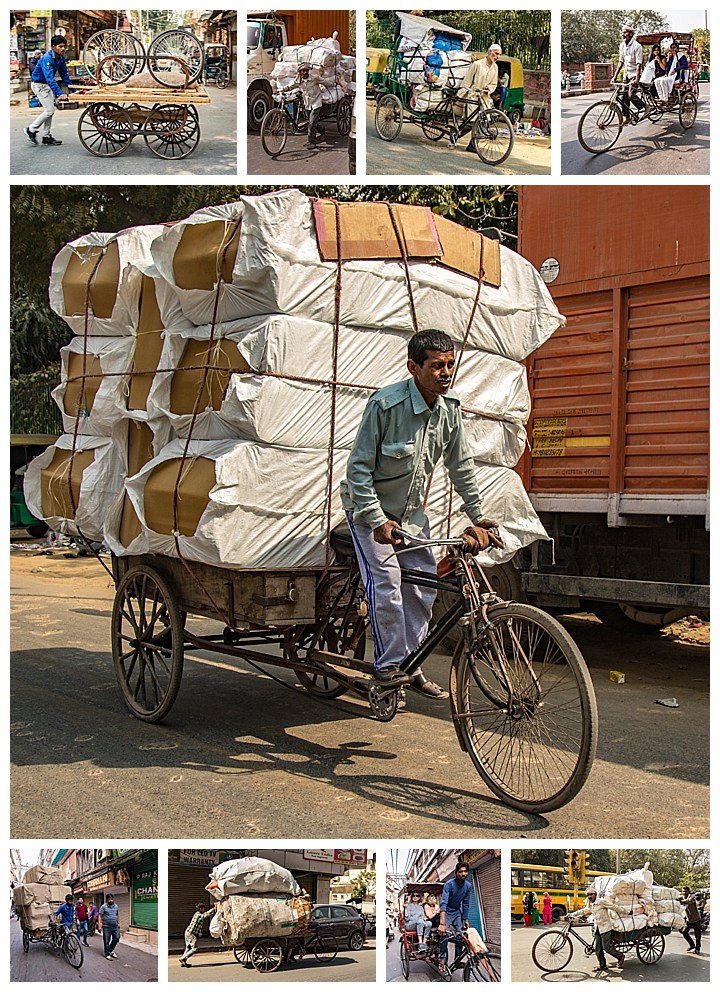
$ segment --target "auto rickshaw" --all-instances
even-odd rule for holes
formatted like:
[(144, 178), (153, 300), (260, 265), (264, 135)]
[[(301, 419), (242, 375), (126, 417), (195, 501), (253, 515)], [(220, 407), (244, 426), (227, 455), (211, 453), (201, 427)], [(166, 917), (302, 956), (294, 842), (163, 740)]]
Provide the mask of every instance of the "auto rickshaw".
[(368, 47), (366, 50), (366, 89), (370, 97), (374, 96), (375, 88), (383, 85), (384, 79), (390, 54), (390, 50), (385, 48), (376, 48)]
[(500, 107), (509, 118), (514, 125), (522, 119), (524, 111), (524, 76), (522, 63), (516, 58), (504, 54), (497, 60), (498, 74), (498, 80), (502, 79), (506, 73), (509, 77), (509, 81), (505, 98)]
[(226, 88), (229, 84), (229, 51), (227, 45), (220, 43), (212, 43), (205, 46), (204, 66), (206, 82), (213, 82), (220, 88)]

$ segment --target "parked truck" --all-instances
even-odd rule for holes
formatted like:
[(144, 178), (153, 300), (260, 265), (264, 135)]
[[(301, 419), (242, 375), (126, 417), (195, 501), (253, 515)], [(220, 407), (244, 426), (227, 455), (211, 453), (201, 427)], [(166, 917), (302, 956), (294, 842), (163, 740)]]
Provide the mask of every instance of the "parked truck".
[(548, 607), (588, 608), (607, 624), (662, 626), (689, 614), (705, 614), (709, 609), (710, 270), (709, 257), (709, 190), (707, 186), (523, 186), (519, 195), (519, 252), (539, 269), (567, 323), (526, 362), (533, 407), (528, 448), (517, 469), (553, 542), (538, 542), (515, 557), (512, 565), (496, 571), (496, 581), (506, 593)]
[(258, 132), (264, 116), (273, 106), (273, 100), (270, 76), (282, 48), (288, 45), (304, 44), (312, 39), (332, 37), (335, 32), (342, 51), (346, 54), (350, 52), (350, 26), (349, 11), (307, 10), (288, 11), (249, 11), (247, 25), (247, 79), (248, 129)]

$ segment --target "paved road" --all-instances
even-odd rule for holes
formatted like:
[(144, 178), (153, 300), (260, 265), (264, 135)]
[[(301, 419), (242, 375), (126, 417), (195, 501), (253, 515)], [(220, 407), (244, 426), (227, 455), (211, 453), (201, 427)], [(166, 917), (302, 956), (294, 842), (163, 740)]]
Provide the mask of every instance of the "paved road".
[[(385, 981), (389, 983), (396, 982), (405, 982), (400, 961), (400, 948), (401, 944), (399, 932), (395, 930), (395, 938), (386, 949)], [(447, 979), (442, 978), (434, 967), (421, 960), (410, 961), (409, 977), (407, 981), (414, 983), (445, 983)], [(452, 972), (449, 980), (453, 982), (463, 982), (463, 969), (459, 968), (456, 972)], [(454, 951), (452, 946), (449, 951), (449, 961), (453, 960)], [(498, 968), (498, 962), (494, 963)]]
[(355, 952), (340, 948), (337, 957), (330, 963), (321, 963), (311, 954), (292, 966), (282, 967), (277, 971), (265, 974), (258, 972), (252, 967), (246, 968), (237, 963), (231, 950), (198, 951), (190, 960), (191, 968), (181, 968), (177, 955), (168, 958), (168, 980), (173, 982), (290, 983), (306, 983), (375, 982), (376, 974), (375, 940), (369, 940), (360, 951)]
[[(627, 954), (622, 970), (614, 964), (599, 977), (592, 970), (598, 964), (595, 956), (586, 956), (582, 945), (575, 940), (573, 955), (567, 969), (555, 974), (541, 972), (532, 961), (531, 952), (532, 946), (543, 928), (539, 927), (526, 928), (522, 926), (513, 927), (511, 939), (511, 965), (513, 982), (542, 982), (553, 983), (594, 981), (623, 983), (632, 982), (658, 983), (662, 982), (682, 985), (695, 982), (710, 982), (709, 939), (704, 935), (700, 956), (688, 952), (688, 946), (679, 932), (672, 932), (666, 939), (665, 950), (661, 959), (653, 965), (643, 965), (634, 950)], [(589, 942), (591, 927), (581, 929), (584, 939)], [(615, 961), (608, 956), (608, 963)]]
[(198, 106), (200, 139), (196, 148), (187, 158), (174, 162), (159, 158), (149, 151), (142, 137), (135, 138), (126, 152), (117, 157), (101, 158), (91, 154), (81, 145), (77, 131), (78, 121), (83, 109), (55, 111), (53, 125), (53, 135), (64, 143), (61, 147), (36, 146), (29, 143), (22, 130), (38, 115), (38, 110), (30, 110), (23, 98), (10, 108), (10, 174), (18, 176), (48, 175), (54, 178), (86, 176), (163, 175), (183, 176), (194, 175), (237, 175), (237, 88), (232, 86), (224, 91), (210, 85), (211, 105)]
[[(446, 701), (431, 701), (410, 693), (407, 709), (388, 725), (369, 719), (367, 705), (350, 695), (328, 703), (279, 684), (240, 661), (188, 651), (179, 699), (163, 725), (136, 722), (125, 710), (115, 684), (109, 646), (112, 582), (94, 560), (25, 556), (12, 554), (11, 681), (12, 837), (74, 836), (79, 809), (86, 822), (104, 822), (110, 802), (116, 836), (197, 837), (199, 822), (212, 825), (212, 836), (275, 837), (468, 837), (557, 838), (585, 836), (679, 838), (708, 836), (708, 731), (709, 647), (688, 643), (673, 636), (615, 635), (586, 614), (566, 619), (589, 663), (598, 697), (600, 728), (599, 754), (586, 787), (572, 803), (545, 818), (513, 811), (490, 796), (459, 748)], [(429, 677), (446, 683), (450, 658), (438, 652), (426, 667)], [(624, 685), (609, 682), (609, 670), (621, 667), (628, 677)], [(270, 667), (267, 671), (293, 685), (293, 673)], [(668, 710), (654, 701), (676, 696), (680, 707)]]
[(425, 137), (421, 128), (406, 119), (399, 136), (391, 142), (380, 139), (375, 131), (375, 102), (368, 100), (366, 106), (366, 170), (368, 176), (392, 175), (445, 175), (449, 176), (468, 175), (500, 176), (515, 175), (549, 175), (551, 170), (550, 138), (542, 136), (535, 138), (517, 136), (511, 154), (505, 162), (497, 166), (485, 165), (477, 155), (466, 151), (469, 137), (463, 137), (454, 150), (449, 150), (447, 138), (434, 142)]
[(593, 156), (584, 151), (577, 139), (577, 129), (580, 118), (587, 108), (605, 96), (590, 94), (563, 99), (561, 103), (562, 135), (561, 159), (563, 175), (656, 175), (661, 176), (710, 175), (710, 91), (708, 83), (701, 83), (697, 118), (694, 127), (686, 131), (679, 124), (677, 113), (667, 113), (656, 125), (648, 121), (623, 129), (616, 143), (608, 152)]
[(348, 137), (339, 135), (332, 124), (323, 124), (325, 136), (317, 145), (315, 149), (307, 149), (307, 135), (290, 136), (283, 152), (274, 159), (267, 155), (262, 146), (260, 135), (249, 133), (247, 137), (247, 169), (250, 176), (273, 176), (300, 175), (328, 177), (349, 175), (348, 158)]
[(21, 930), (17, 919), (10, 919), (10, 982), (141, 982), (158, 981), (158, 960), (157, 955), (130, 945), (122, 940), (117, 949), (118, 959), (107, 961), (103, 954), (102, 935), (89, 938), (89, 947), (83, 947), (84, 959), (82, 967), (77, 970), (71, 967), (59, 952), (41, 943), (31, 943), (27, 954), (23, 951)]

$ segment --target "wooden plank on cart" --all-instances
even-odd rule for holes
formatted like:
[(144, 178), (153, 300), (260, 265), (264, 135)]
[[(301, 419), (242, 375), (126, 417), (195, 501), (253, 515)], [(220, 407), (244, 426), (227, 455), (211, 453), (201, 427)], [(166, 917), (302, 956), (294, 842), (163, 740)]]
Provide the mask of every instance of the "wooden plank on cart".
[(200, 86), (196, 89), (183, 90), (160, 86), (152, 87), (130, 87), (125, 84), (115, 86), (93, 86), (85, 91), (73, 94), (73, 101), (85, 104), (92, 103), (141, 103), (183, 105), (206, 105), (211, 103), (211, 99), (205, 87)]

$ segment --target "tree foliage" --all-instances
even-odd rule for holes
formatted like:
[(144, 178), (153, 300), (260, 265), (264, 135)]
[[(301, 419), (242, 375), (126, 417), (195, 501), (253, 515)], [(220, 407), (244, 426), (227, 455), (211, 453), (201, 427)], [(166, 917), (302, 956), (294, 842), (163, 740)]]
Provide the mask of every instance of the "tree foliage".
[[(504, 53), (519, 59), (526, 68), (550, 69), (550, 56), (549, 49), (538, 60), (536, 39), (550, 38), (550, 10), (489, 11), (467, 10), (456, 11), (412, 11), (418, 14), (437, 20), (446, 25), (472, 34), (471, 50), (484, 52), (490, 44), (501, 43)], [(394, 10), (384, 11), (367, 11), (366, 34), (368, 47), (391, 48), (396, 19)]]
[(669, 30), (670, 26), (665, 15), (659, 12), (647, 10), (563, 10), (561, 17), (561, 53), (562, 61), (568, 63), (603, 62), (616, 59), (622, 39), (622, 26), (627, 23), (634, 27), (637, 33), (649, 33)]
[[(260, 195), (286, 186), (235, 185), (187, 186), (106, 186), (80, 185), (58, 186), (25, 185), (11, 187), (11, 365), (14, 376), (40, 368), (57, 359), (58, 349), (70, 339), (69, 327), (49, 309), (48, 285), (53, 259), (64, 244), (90, 231), (114, 232), (130, 226), (177, 221), (203, 206), (230, 202), (243, 195)], [(517, 187), (480, 185), (355, 186), (313, 185), (300, 188), (310, 196), (335, 198), (341, 201), (384, 201), (425, 205), (441, 215), (476, 230), (488, 225), (496, 226), (513, 238), (517, 231)]]
[[(640, 868), (648, 861), (654, 878), (658, 884), (675, 887), (689, 886), (693, 890), (710, 888), (710, 858), (708, 849), (639, 849), (586, 849), (589, 870), (615, 873), (618, 859), (621, 873)], [(559, 867), (565, 867), (565, 849), (512, 849), (513, 862)]]
[(376, 892), (376, 874), (375, 867), (372, 866), (359, 873), (354, 880), (352, 892), (352, 898), (363, 900), (368, 896), (374, 896)]
[(698, 61), (706, 65), (710, 65), (710, 31), (704, 28), (698, 28), (693, 31), (695, 45), (698, 47)]

